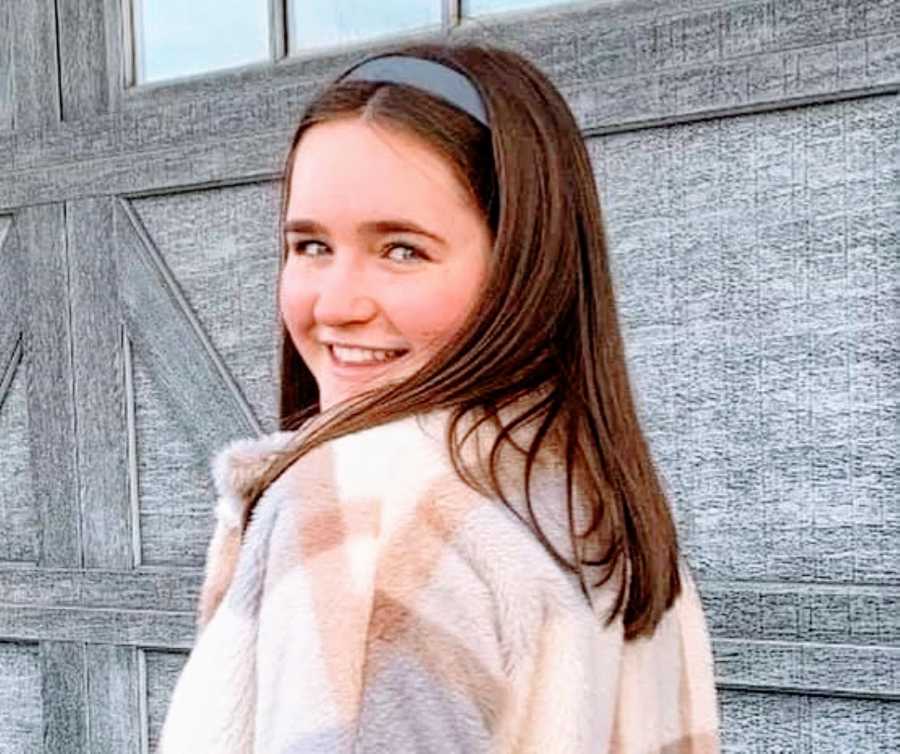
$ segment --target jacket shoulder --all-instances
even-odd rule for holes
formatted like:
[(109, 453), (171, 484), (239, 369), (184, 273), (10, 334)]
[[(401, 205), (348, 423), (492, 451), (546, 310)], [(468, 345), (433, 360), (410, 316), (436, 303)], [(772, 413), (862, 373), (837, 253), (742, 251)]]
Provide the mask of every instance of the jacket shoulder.
[(254, 438), (243, 438), (232, 441), (218, 450), (212, 457), (210, 462), (211, 474), (219, 502), (216, 513), (222, 521), (238, 527), (255, 483), (279, 454), (287, 449), (295, 436), (295, 432), (277, 431)]

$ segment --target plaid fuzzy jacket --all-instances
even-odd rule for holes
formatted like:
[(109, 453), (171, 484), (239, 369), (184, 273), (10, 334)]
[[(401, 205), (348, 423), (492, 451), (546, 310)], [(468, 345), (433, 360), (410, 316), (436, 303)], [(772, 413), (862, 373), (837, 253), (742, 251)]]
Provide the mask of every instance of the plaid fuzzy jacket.
[[(294, 435), (285, 432), (231, 444), (214, 459), (213, 475), (220, 496), (200, 600), (197, 640), (174, 688), (157, 754), (331, 754), (384, 752), (592, 754), (602, 752), (705, 754), (718, 751), (717, 712), (709, 641), (698, 595), (685, 568), (683, 592), (651, 637), (624, 643), (621, 620), (605, 625), (616, 578), (586, 599), (576, 577), (561, 568), (522, 521), (499, 502), (475, 492), (455, 475), (445, 446), (445, 414), (435, 413), (380, 426), (331, 441), (296, 462), (261, 498), (241, 539), (250, 484)], [(566, 553), (563, 469), (546, 459), (539, 464), (531, 491), (543, 530)], [(501, 457), (501, 470), (514, 480), (522, 469), (510, 451)]]

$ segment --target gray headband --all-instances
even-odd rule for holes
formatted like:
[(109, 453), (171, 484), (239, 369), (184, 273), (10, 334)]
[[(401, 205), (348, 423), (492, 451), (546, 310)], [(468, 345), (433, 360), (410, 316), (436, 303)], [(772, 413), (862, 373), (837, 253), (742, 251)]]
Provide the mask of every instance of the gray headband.
[(366, 81), (376, 83), (391, 83), (411, 86), (444, 100), (464, 111), (486, 126), (490, 127), (487, 111), (483, 98), (469, 78), (452, 68), (430, 60), (402, 55), (384, 55), (364, 62), (343, 75), (339, 81)]

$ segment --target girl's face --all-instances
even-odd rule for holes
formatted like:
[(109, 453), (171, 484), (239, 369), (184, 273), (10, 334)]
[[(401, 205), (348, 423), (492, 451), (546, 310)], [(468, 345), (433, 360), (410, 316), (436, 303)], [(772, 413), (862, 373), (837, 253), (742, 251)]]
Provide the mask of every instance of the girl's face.
[(295, 152), (284, 230), (288, 248), (279, 286), (279, 309), (294, 345), (318, 383), (322, 411), (368, 388), (411, 375), (456, 333), (480, 293), (491, 248), (490, 230), (470, 195), (446, 160), (414, 135), (354, 118), (319, 123), (305, 132)]

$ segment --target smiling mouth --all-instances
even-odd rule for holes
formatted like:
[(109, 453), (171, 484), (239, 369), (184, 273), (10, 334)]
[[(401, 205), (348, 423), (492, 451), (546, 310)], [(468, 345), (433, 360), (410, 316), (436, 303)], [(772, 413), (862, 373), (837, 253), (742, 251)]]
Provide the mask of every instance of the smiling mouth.
[(334, 362), (342, 366), (374, 366), (381, 365), (395, 361), (409, 352), (405, 349), (391, 350), (341, 346), (334, 344), (327, 344), (327, 348)]

